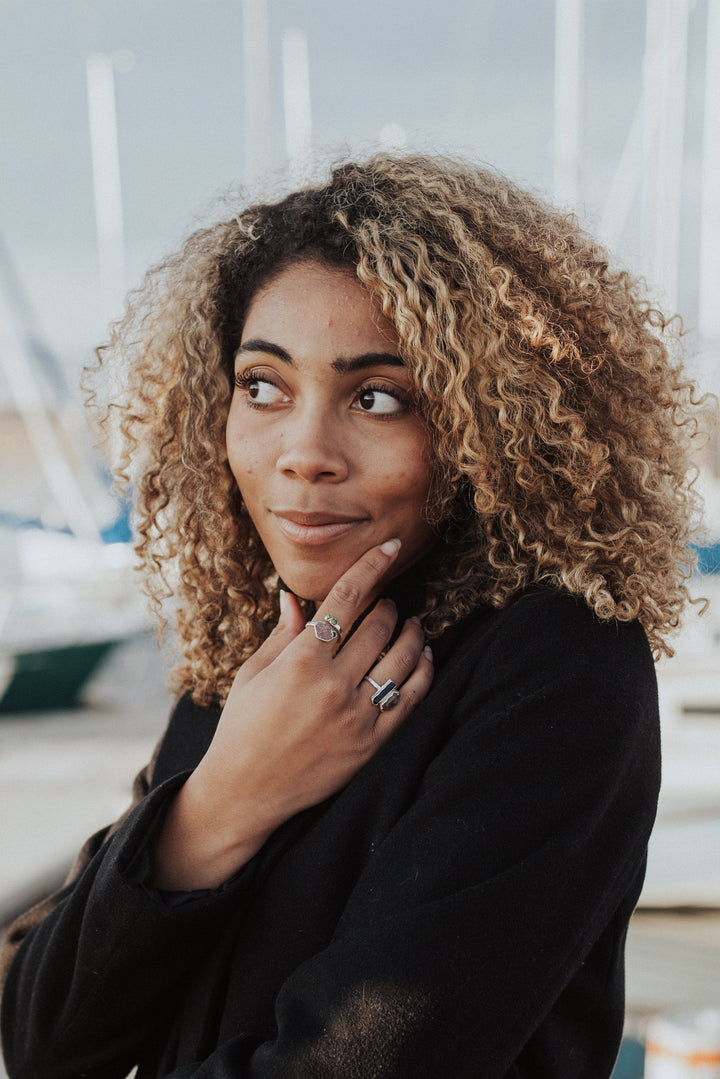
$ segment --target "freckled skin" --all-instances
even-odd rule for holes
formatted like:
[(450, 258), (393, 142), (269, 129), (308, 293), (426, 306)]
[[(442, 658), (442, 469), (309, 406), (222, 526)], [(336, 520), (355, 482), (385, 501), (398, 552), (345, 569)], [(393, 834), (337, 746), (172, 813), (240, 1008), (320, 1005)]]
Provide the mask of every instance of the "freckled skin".
[[(250, 515), (282, 580), (298, 595), (320, 603), (338, 578), (369, 548), (395, 536), (404, 544), (391, 572), (396, 575), (431, 548), (435, 536), (423, 516), (430, 480), (427, 430), (410, 403), (410, 374), (392, 358), (397, 356), (396, 330), (352, 273), (305, 261), (291, 265), (256, 295), (250, 306), (235, 367), (237, 376), (253, 379), (235, 390), (226, 429), (230, 465)], [(320, 539), (294, 535), (300, 528), (282, 524), (287, 513), (305, 523), (332, 521), (340, 534)], [(359, 369), (333, 368), (333, 363), (372, 355), (381, 359)], [(288, 358), (281, 358), (264, 347), (268, 342)]]

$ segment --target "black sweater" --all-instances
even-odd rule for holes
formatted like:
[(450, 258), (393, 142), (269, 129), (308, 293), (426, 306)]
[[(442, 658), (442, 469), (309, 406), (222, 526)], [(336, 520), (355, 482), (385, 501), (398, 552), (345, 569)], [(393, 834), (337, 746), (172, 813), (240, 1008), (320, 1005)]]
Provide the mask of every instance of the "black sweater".
[(179, 701), (134, 810), (114, 831), (92, 838), (67, 888), (16, 924), (6, 947), (13, 955), (3, 999), (3, 1042), (10, 1079), (121, 1079), (138, 1063), (138, 1079), (446, 1079), (509, 1077), (606, 1079), (612, 1071), (623, 1022), (623, 949), (627, 924), (640, 890), (659, 786), (659, 741), (656, 684), (648, 644), (639, 624), (599, 623), (582, 602), (564, 594), (534, 591), (502, 611), (481, 610), (434, 642), (437, 676), (427, 699), (340, 793), (285, 823), (237, 876), (216, 891), (163, 897), (143, 885), (144, 848), (174, 792), (197, 763), (212, 738), (219, 712)]

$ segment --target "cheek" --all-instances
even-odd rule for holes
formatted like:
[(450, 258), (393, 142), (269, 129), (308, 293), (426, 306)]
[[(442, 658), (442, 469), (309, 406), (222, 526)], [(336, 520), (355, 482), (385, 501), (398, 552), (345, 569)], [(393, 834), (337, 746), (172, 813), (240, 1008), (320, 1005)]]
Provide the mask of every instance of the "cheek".
[(262, 444), (255, 439), (250, 438), (233, 424), (231, 420), (226, 429), (226, 446), (230, 468), (238, 484), (242, 485), (243, 479), (250, 479), (256, 474), (262, 471)]
[(399, 486), (407, 492), (407, 496), (414, 501), (420, 500), (424, 504), (430, 489), (432, 472), (429, 457), (429, 448), (427, 439), (423, 437), (407, 448), (404, 454), (395, 458), (403, 466), (399, 478)]
[(384, 444), (378, 440), (373, 447), (373, 458), (379, 487), (383, 487), (389, 494), (404, 501), (411, 500), (424, 499), (429, 492), (431, 480), (430, 441), (427, 432), (418, 424), (413, 431), (404, 433), (403, 437)]
[(261, 470), (258, 470), (256, 462), (240, 455), (235, 454), (230, 457), (230, 466), (237, 486), (240, 492), (246, 500), (252, 500), (258, 488), (262, 486), (261, 475)]
[(397, 493), (401, 498), (404, 494), (405, 499), (414, 502), (424, 499), (427, 494), (429, 485), (425, 471), (415, 470), (405, 470), (391, 478), (393, 481), (392, 485)]
[(421, 466), (418, 460), (417, 467), (398, 468), (394, 471), (387, 470), (379, 486), (382, 491), (388, 509), (401, 517), (407, 517), (418, 522), (425, 519), (425, 509), (430, 487), (430, 470)]

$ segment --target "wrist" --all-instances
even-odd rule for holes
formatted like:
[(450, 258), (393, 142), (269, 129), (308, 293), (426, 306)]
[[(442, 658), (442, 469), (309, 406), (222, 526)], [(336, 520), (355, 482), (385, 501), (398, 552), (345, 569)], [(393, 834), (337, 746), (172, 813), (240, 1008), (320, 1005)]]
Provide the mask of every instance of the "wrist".
[(205, 789), (202, 776), (196, 772), (189, 777), (170, 804), (152, 846), (153, 873), (151, 883), (153, 887), (170, 891), (187, 891), (217, 888), (240, 870), (264, 844), (274, 828), (260, 825), (238, 804), (229, 804), (209, 795)]

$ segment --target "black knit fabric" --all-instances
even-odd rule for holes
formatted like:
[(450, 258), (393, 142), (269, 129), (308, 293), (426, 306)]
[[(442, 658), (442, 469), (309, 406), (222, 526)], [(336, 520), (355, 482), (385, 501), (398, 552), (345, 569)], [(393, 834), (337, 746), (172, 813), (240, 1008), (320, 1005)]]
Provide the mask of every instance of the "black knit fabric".
[(656, 685), (649, 648), (639, 624), (599, 623), (582, 602), (562, 593), (534, 592), (501, 611), (482, 610), (435, 641), (436, 676), (431, 693), (341, 793), (285, 823), (238, 875), (219, 890), (171, 898), (151, 892), (142, 881), (142, 853), (168, 802), (209, 745), (220, 713), (180, 700), (162, 742), (147, 794), (111, 838), (95, 837), (83, 869), (38, 923), (10, 934), (15, 953), (3, 998), (3, 1041), (10, 1079), (121, 1079), (138, 1064), (138, 1079), (490, 1079), (497, 1077), (608, 1079), (619, 1044), (623, 1018), (623, 949), (627, 923), (639, 893), (659, 786), (659, 739)]

